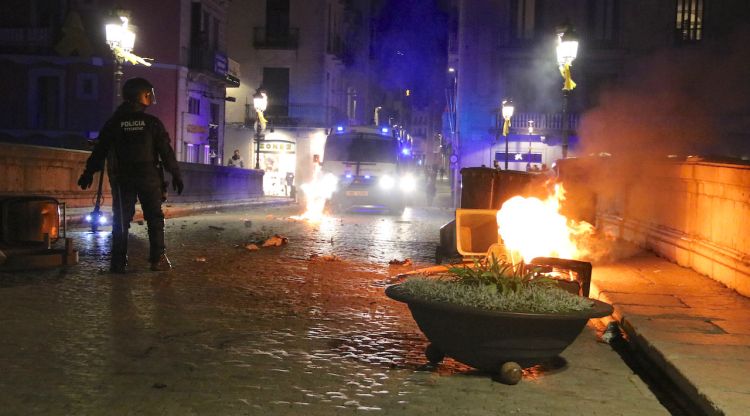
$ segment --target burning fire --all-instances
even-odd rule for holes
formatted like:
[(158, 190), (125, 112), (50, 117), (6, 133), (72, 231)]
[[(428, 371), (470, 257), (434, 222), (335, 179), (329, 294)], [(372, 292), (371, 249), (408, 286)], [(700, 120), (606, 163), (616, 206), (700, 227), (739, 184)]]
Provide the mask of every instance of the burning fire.
[(327, 217), (324, 212), (325, 205), (327, 200), (331, 199), (333, 193), (336, 189), (338, 180), (332, 173), (321, 174), (320, 166), (316, 166), (314, 171), (313, 180), (309, 183), (302, 184), (301, 189), (305, 196), (306, 200), (306, 210), (302, 215), (290, 217), (296, 220), (305, 220), (316, 223), (320, 222)]
[(576, 244), (580, 238), (593, 234), (593, 226), (585, 221), (579, 222), (568, 219), (559, 212), (561, 203), (564, 199), (564, 190), (561, 184), (556, 184), (555, 193), (543, 201), (537, 198), (516, 196), (505, 202), (497, 214), (498, 232), (502, 238), (511, 258), (515, 260), (519, 255), (527, 264), (535, 257), (555, 257), (567, 259), (580, 259), (588, 253)]

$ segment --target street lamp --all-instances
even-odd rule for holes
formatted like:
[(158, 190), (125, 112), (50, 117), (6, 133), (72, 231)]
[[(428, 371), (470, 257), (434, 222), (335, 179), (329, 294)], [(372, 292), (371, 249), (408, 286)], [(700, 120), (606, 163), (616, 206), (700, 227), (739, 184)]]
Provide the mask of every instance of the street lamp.
[(267, 107), (268, 99), (266, 92), (262, 88), (258, 88), (253, 96), (253, 102), (257, 117), (255, 133), (256, 155), (256, 160), (255, 169), (260, 169), (259, 158), (260, 160), (260, 152), (261, 132), (265, 129), (267, 122), (263, 114)]
[(534, 129), (533, 125), (534, 121), (534, 120), (529, 119), (531, 120), (528, 120), (528, 128), (529, 142), (529, 146), (528, 159), (527, 166), (531, 166), (530, 165), (532, 158), (532, 137)]
[(570, 68), (577, 55), (579, 41), (574, 29), (571, 25), (567, 24), (558, 28), (558, 44), (556, 50), (557, 60), (560, 72), (564, 80), (562, 89), (563, 93), (562, 122), (563, 137), (562, 142), (562, 159), (567, 158), (568, 149), (569, 133), (568, 105), (569, 95), (576, 85), (571, 79)]
[(502, 134), (505, 136), (505, 170), (508, 170), (508, 166), (509, 158), (508, 159), (509, 147), (508, 138), (510, 126), (510, 120), (513, 115), (514, 111), (514, 106), (511, 100), (504, 100), (502, 103), (502, 114), (504, 121)]
[(106, 41), (113, 53), (115, 60), (114, 83), (115, 88), (114, 103), (115, 109), (119, 104), (121, 95), (120, 84), (123, 74), (122, 69), (122, 65), (130, 54), (134, 46), (136, 36), (129, 26), (129, 12), (124, 10), (116, 10), (117, 19), (105, 25)]

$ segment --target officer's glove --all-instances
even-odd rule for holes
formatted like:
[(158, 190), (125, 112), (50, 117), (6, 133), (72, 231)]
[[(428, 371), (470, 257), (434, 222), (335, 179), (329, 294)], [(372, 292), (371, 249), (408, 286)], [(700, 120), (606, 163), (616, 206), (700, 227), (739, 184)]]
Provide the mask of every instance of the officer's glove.
[(177, 192), (178, 195), (182, 195), (181, 194), (184, 188), (184, 184), (181, 178), (177, 177), (173, 177), (172, 180), (173, 190)]
[(84, 190), (88, 188), (92, 185), (93, 181), (93, 174), (87, 171), (84, 171), (79, 178), (77, 184), (82, 188), (80, 189)]

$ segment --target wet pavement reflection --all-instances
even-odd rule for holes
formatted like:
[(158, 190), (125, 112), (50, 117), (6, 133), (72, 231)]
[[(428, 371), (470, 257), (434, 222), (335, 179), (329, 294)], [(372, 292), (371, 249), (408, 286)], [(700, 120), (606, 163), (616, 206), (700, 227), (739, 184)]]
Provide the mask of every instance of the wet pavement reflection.
[[(215, 213), (168, 220), (167, 247), (176, 270), (170, 273), (148, 273), (146, 226), (133, 223), (128, 275), (107, 274), (109, 232), (72, 231), (81, 255), (81, 264), (67, 269), (0, 274), (0, 400), (3, 414), (332, 414), (360, 412), (387, 414), (630, 414), (667, 414), (648, 390), (589, 327), (563, 355), (565, 364), (529, 369), (518, 386), (507, 386), (450, 359), (436, 368), (427, 365), (423, 353), (427, 342), (409, 315), (408, 308), (385, 297), (382, 291), (390, 275), (432, 263), (440, 225), (451, 219), (451, 211), (434, 209), (408, 209), (401, 217), (349, 214), (314, 224), (289, 220), (296, 208)], [(249, 251), (244, 246), (277, 233), (290, 239), (286, 246)], [(416, 265), (388, 267), (389, 260), (411, 258)], [(336, 255), (335, 261), (323, 260), (325, 255)]]

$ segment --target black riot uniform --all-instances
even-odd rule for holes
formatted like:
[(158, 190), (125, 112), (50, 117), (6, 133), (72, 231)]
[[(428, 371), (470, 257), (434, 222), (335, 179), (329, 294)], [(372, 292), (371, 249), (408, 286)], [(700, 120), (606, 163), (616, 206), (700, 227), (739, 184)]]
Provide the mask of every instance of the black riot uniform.
[(123, 88), (124, 101), (105, 124), (100, 133), (98, 142), (87, 161), (85, 170), (78, 183), (84, 189), (91, 185), (93, 173), (103, 170), (106, 158), (113, 199), (113, 215), (111, 267), (112, 272), (124, 272), (127, 261), (127, 251), (128, 229), (134, 215), (136, 199), (140, 201), (148, 229), (150, 248), (149, 260), (152, 270), (167, 270), (172, 268), (165, 254), (164, 233), (164, 216), (162, 208), (164, 185), (162, 167), (171, 174), (174, 188), (180, 194), (183, 186), (179, 169), (169, 137), (162, 122), (156, 117), (145, 113), (144, 109), (155, 101), (152, 85), (142, 77), (127, 80)]

